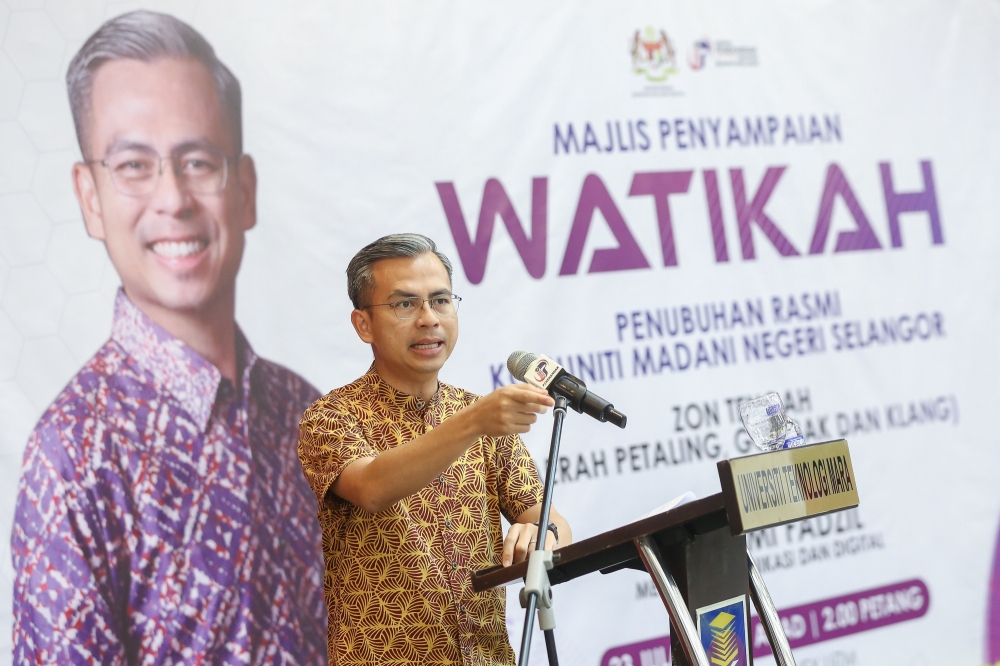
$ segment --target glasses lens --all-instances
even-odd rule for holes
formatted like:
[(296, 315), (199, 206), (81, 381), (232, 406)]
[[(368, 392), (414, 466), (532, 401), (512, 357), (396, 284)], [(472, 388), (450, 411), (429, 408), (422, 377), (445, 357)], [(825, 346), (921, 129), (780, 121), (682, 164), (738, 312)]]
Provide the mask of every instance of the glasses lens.
[(227, 173), (227, 160), (221, 153), (205, 149), (199, 149), (186, 152), (176, 157), (175, 170), (188, 190), (195, 193), (209, 194), (218, 192), (224, 188)]
[(155, 153), (138, 150), (126, 150), (109, 155), (103, 162), (108, 169), (113, 183), (123, 194), (137, 195), (148, 194), (154, 190), (157, 182), (159, 171), (159, 160)]
[(446, 317), (456, 315), (457, 309), (458, 301), (451, 296), (453, 295), (444, 295), (435, 297), (429, 301), (432, 307), (437, 314)]
[(415, 318), (418, 314), (422, 304), (422, 300), (417, 298), (412, 298), (408, 299), (403, 299), (395, 302), (390, 305), (397, 317), (402, 320), (407, 320)]

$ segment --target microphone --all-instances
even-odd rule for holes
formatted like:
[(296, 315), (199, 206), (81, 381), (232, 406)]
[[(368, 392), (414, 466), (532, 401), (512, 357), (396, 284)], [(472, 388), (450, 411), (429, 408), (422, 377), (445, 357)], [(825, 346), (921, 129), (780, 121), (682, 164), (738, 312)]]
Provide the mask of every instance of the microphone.
[(579, 413), (585, 413), (602, 422), (608, 422), (625, 429), (627, 417), (615, 409), (611, 403), (589, 391), (582, 380), (570, 374), (560, 365), (553, 360), (545, 356), (522, 351), (515, 351), (508, 357), (507, 368), (516, 379), (547, 391), (550, 395), (565, 397), (570, 407)]

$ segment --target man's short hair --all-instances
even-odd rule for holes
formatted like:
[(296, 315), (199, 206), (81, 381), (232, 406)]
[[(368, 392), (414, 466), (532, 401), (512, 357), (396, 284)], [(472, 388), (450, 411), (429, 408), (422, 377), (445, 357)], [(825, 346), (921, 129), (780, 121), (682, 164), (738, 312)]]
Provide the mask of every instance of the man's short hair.
[(348, 294), (355, 308), (359, 309), (368, 306), (375, 285), (373, 270), (374, 264), (380, 260), (404, 257), (416, 257), (425, 253), (433, 253), (443, 264), (451, 282), (453, 273), (452, 264), (442, 252), (438, 251), (433, 240), (420, 234), (404, 233), (384, 236), (366, 246), (350, 260), (347, 271)]
[(83, 45), (70, 63), (66, 77), (71, 108), (79, 144), (85, 158), (89, 158), (85, 144), (87, 123), (90, 119), (94, 74), (101, 65), (111, 60), (132, 59), (147, 62), (160, 58), (194, 58), (203, 64), (213, 76), (236, 154), (242, 154), (241, 87), (235, 76), (216, 56), (213, 48), (203, 36), (185, 22), (166, 14), (142, 10), (126, 13), (105, 22)]

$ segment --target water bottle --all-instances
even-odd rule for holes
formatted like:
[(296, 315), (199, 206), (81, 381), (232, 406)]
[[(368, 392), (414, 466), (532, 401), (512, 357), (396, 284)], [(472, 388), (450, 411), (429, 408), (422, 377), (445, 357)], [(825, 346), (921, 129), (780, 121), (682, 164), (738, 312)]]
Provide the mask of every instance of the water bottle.
[(782, 448), (784, 444), (788, 430), (787, 417), (780, 397), (775, 391), (762, 396), (740, 404), (739, 409), (743, 424), (748, 434), (757, 446), (764, 451), (769, 451)]
[(803, 431), (797, 422), (788, 418), (779, 394), (772, 392), (760, 397), (741, 403), (739, 407), (741, 419), (748, 434), (757, 446), (764, 451), (793, 448), (804, 445)]

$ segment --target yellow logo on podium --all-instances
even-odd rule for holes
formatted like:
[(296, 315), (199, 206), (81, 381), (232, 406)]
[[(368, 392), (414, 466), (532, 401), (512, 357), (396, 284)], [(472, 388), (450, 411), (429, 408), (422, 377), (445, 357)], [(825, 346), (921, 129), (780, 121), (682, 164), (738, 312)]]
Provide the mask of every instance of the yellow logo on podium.
[(750, 654), (747, 631), (747, 602), (746, 594), (697, 609), (697, 627), (701, 643), (711, 666), (747, 666)]
[(716, 666), (737, 666), (739, 653), (738, 638), (735, 623), (735, 616), (724, 611), (719, 613), (709, 625), (712, 636), (711, 645), (708, 651), (709, 662)]

